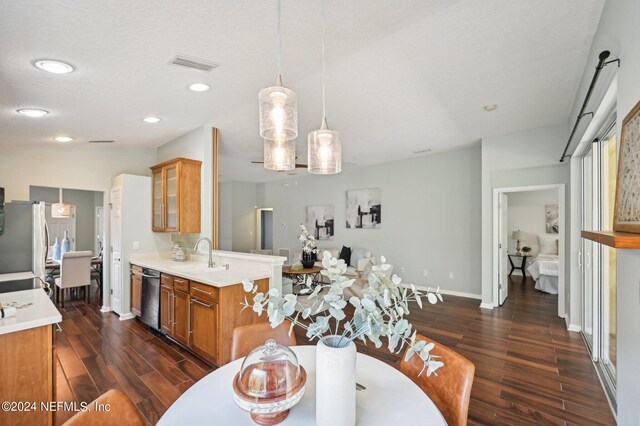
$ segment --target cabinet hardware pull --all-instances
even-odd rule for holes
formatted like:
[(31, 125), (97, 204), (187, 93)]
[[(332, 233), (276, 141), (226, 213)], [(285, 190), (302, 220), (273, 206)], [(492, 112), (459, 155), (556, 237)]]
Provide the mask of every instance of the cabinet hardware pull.
[(214, 294), (212, 292), (208, 292), (197, 287), (193, 287), (194, 290), (210, 295)]
[(191, 299), (192, 304), (193, 303), (197, 303), (208, 308), (211, 308), (212, 306), (213, 305), (206, 304), (196, 299)]
[(169, 290), (171, 290), (174, 288), (165, 285), (161, 285), (161, 287)]
[(191, 326), (191, 311), (190, 307), (186, 310), (188, 310), (188, 334), (190, 335), (192, 333)]

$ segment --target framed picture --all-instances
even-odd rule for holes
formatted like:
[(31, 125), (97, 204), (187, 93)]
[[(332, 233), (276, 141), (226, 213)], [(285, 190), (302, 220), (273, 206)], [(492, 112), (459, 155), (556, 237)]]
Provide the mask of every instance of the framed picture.
[(346, 219), (346, 227), (350, 229), (377, 229), (381, 228), (381, 188), (372, 188), (374, 189), (351, 190), (347, 192)]
[(625, 118), (622, 124), (622, 128), (620, 144), (617, 181), (616, 198), (614, 216), (614, 231), (640, 233), (640, 102), (638, 102)]
[(553, 204), (551, 205), (545, 205), (545, 226), (547, 234), (559, 234), (559, 225), (558, 204)]
[(334, 240), (334, 205), (320, 205), (318, 206), (307, 206), (306, 211), (306, 226), (308, 231), (318, 240)]

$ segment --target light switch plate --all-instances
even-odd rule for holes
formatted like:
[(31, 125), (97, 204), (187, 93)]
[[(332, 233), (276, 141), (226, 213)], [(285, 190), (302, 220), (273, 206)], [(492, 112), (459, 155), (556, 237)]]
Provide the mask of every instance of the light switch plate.
[(138, 250), (140, 248), (140, 244), (139, 241), (133, 241), (133, 248), (134, 250)]

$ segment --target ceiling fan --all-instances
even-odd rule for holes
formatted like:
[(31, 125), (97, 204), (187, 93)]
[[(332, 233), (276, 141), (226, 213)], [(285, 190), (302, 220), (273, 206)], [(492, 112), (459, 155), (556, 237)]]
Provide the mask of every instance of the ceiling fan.
[[(306, 164), (300, 164), (296, 163), (295, 166), (296, 169), (301, 168), (306, 168), (309, 166)], [(251, 161), (252, 164), (264, 164), (264, 161)], [(278, 172), (282, 172), (285, 170), (278, 170)], [(297, 160), (297, 157), (296, 158)]]

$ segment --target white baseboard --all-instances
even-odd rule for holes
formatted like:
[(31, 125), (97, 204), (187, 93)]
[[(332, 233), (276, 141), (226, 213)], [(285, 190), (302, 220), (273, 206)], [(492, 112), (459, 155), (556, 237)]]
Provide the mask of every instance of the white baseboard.
[(575, 332), (580, 332), (581, 330), (581, 326), (579, 325), (574, 324), (570, 324), (568, 315), (565, 315), (564, 317), (566, 326), (568, 331)]
[[(444, 295), (448, 295), (469, 298), (481, 300), (482, 296), (478, 294), (469, 293), (465, 292), (462, 292), (447, 290), (440, 288), (439, 292)], [(437, 290), (435, 288), (423, 286), (415, 285), (416, 289), (423, 291), (427, 291), (428, 290), (433, 291)], [(408, 285), (404, 285), (405, 287), (410, 288)]]
[(125, 313), (120, 315), (119, 317), (120, 321), (130, 320), (131, 319), (135, 318), (135, 317), (130, 311), (129, 313)]
[(107, 306), (102, 306), (100, 310), (100, 312), (106, 313), (104, 312), (109, 312), (111, 311), (111, 307)]
[(480, 304), (480, 308), (485, 309), (493, 309), (494, 307), (495, 306), (491, 303), (487, 303), (483, 302)]

